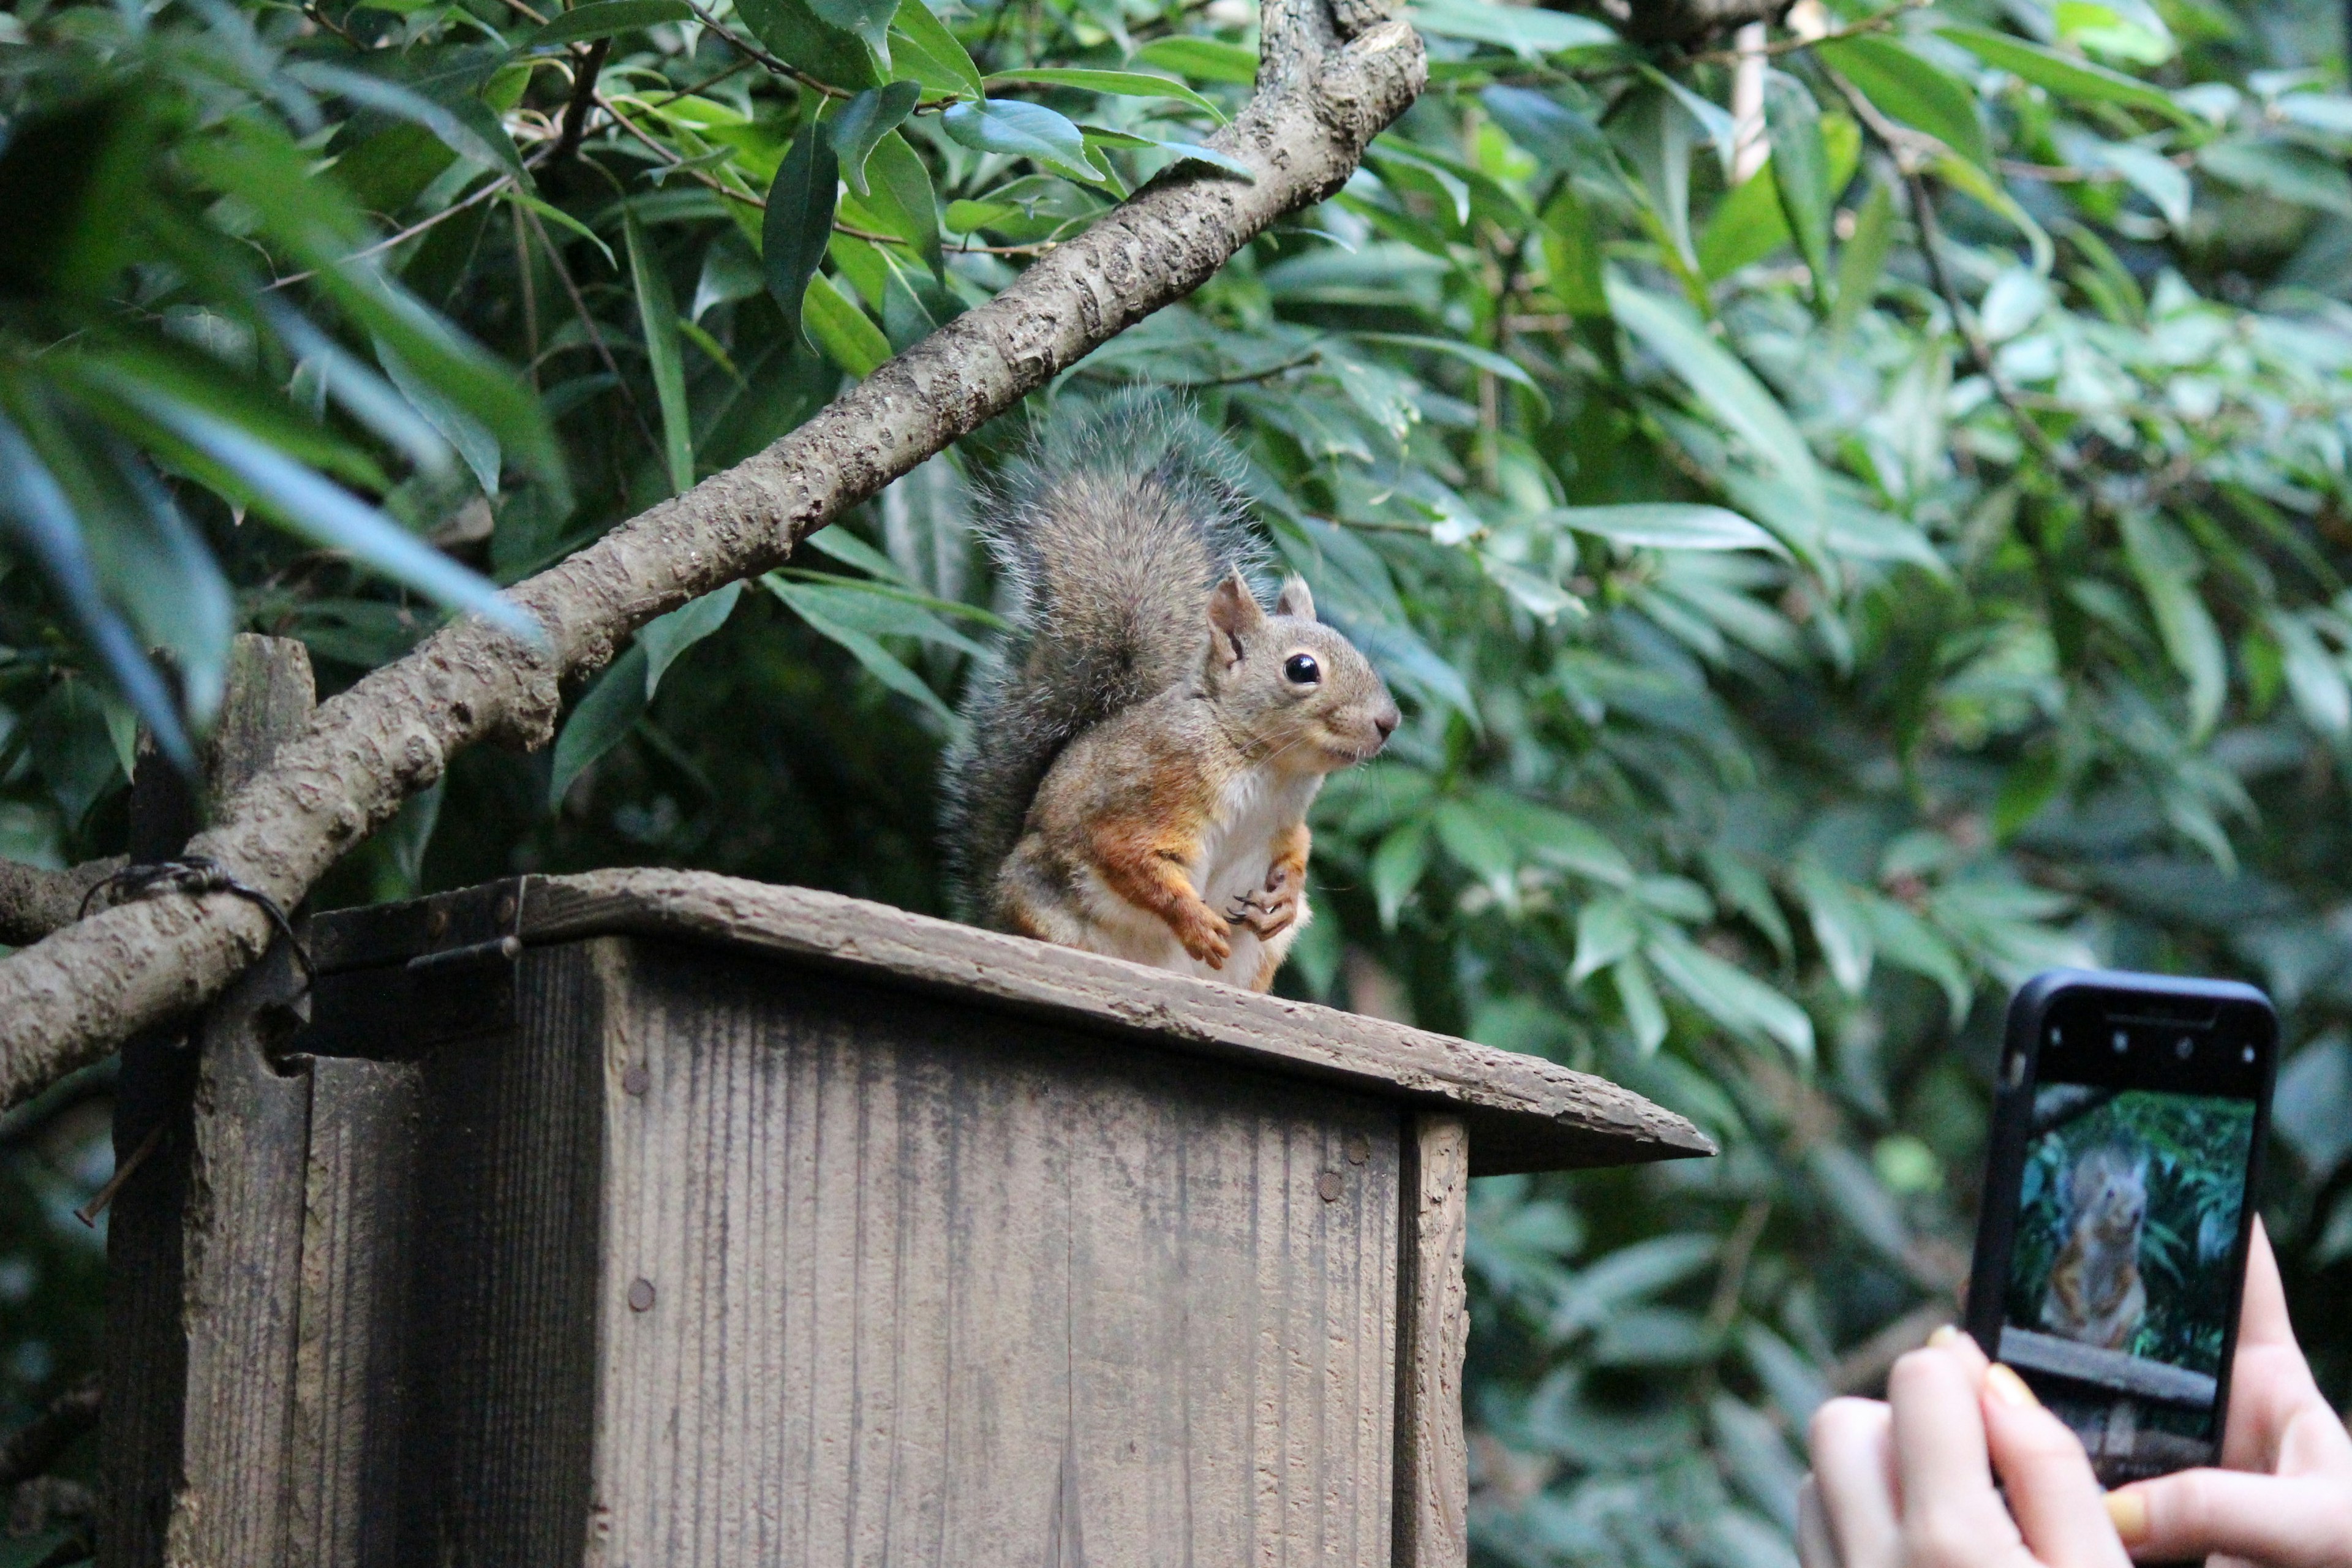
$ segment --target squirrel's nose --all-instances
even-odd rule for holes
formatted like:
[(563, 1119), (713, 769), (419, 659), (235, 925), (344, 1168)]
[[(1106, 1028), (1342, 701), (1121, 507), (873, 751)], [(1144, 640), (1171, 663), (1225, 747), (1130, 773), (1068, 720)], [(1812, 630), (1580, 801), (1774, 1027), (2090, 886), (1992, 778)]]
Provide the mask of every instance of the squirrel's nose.
[(1401, 721), (1401, 714), (1392, 701), (1373, 716), (1373, 722), (1383, 742), (1393, 733)]

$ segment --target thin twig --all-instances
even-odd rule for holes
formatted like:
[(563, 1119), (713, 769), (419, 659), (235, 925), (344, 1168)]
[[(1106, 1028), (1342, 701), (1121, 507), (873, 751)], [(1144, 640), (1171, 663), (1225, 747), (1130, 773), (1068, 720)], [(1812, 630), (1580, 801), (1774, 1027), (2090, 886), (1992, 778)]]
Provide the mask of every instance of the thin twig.
[[(824, 97), (845, 100), (857, 95), (814, 77), (732, 31), (696, 0), (685, 0), (691, 11), (707, 27), (747, 58)], [(960, 95), (950, 94), (918, 101), (909, 111), (915, 113), (937, 112), (961, 100)]]
[(1905, 171), (1903, 175), (1912, 197), (1915, 219), (1920, 228), (1920, 247), (1934, 283), (1971, 359), (2025, 439), (2044, 459), (2062, 471), (2070, 471), (2074, 466), (2071, 456), (2062, 451), (2020, 404), (1995, 366), (1988, 345), (1964, 315), (1961, 302), (1941, 255), (1942, 236), (1932, 197), (1924, 176), (1916, 169)]
[(648, 109), (659, 109), (685, 98), (698, 95), (717, 84), (749, 68), (759, 62), (747, 57), (740, 58), (733, 64), (691, 86), (675, 89), (666, 99), (646, 100)]
[(520, 0), (502, 0), (508, 7), (539, 26), (543, 26), (547, 25), (549, 18)]
[(522, 302), (529, 358), (527, 371), (534, 395), (541, 391), (538, 365), (541, 350), (541, 338), (533, 268), (529, 251), (521, 204), (509, 204), (515, 255)]
[(650, 450), (659, 458), (663, 451), (662, 444), (655, 438), (632, 388), (622, 373), (585, 303), (584, 298), (557, 247), (552, 243), (537, 212), (525, 208), (525, 215), (563, 287), (593, 348), (618, 387), (635, 422)]
[(721, 195), (764, 211), (767, 205), (763, 198), (730, 186), (698, 168), (686, 166), (688, 161), (631, 121), (612, 100), (599, 94), (594, 100), (619, 126), (665, 161), (671, 167)]
[[(462, 200), (403, 230), (341, 258), (341, 265), (372, 257), (423, 234), (449, 218), (493, 196), (513, 183), (510, 176), (501, 176)], [(310, 268), (270, 281), (262, 291), (272, 291), (315, 278), (319, 268)], [(534, 167), (543, 154), (539, 154), (525, 162), (525, 168)]]
[(551, 157), (558, 165), (576, 153), (586, 125), (590, 106), (595, 101), (597, 79), (611, 48), (611, 37), (596, 38), (580, 62), (562, 121), (561, 133)]

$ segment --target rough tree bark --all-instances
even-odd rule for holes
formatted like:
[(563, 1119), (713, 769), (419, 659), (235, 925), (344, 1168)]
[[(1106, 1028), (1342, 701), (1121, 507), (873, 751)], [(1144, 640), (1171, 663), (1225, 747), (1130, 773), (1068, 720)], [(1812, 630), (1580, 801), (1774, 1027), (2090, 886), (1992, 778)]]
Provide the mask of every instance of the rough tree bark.
[[(1354, 170), (1371, 138), (1412, 102), (1426, 80), (1424, 51), (1391, 0), (1265, 0), (1256, 93), (1213, 142), (1253, 169), (1254, 182), (1186, 164), (1164, 174), (1080, 237), (1041, 258), (1007, 289), (913, 346), (765, 451), (623, 525), (589, 548), (509, 592), (546, 632), (538, 648), (473, 620), (457, 623), (320, 708), (308, 732), (226, 804), (217, 824), (189, 845), (290, 909), (338, 858), (441, 774), (451, 754), (486, 738), (538, 745), (552, 732), (563, 677), (604, 664), (637, 626), (692, 598), (782, 563), (799, 540), (997, 414), (1143, 317), (1192, 291), (1276, 217), (1333, 194)], [(271, 926), (247, 900), (169, 895), (127, 903), (68, 927), (0, 963), (0, 1105), (14, 1104), (121, 1041), (214, 995), (267, 948)]]
[(125, 865), (124, 858), (117, 857), (84, 863), (65, 870), (49, 870), (13, 861), (0, 860), (0, 943), (21, 945), (36, 942), (47, 934), (75, 921), (90, 889)]

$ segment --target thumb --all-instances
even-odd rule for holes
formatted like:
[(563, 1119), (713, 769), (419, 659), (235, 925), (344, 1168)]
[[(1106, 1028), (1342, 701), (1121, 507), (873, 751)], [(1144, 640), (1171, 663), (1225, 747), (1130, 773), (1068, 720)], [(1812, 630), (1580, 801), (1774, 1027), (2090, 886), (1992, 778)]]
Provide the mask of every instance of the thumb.
[(2193, 1469), (2119, 1489), (2106, 1497), (2107, 1509), (2122, 1540), (2137, 1559), (2158, 1562), (2204, 1558), (2215, 1552), (2253, 1560), (2276, 1568), (2352, 1568), (2352, 1493), (2339, 1482), (2315, 1478), (2282, 1478), (2207, 1468)]

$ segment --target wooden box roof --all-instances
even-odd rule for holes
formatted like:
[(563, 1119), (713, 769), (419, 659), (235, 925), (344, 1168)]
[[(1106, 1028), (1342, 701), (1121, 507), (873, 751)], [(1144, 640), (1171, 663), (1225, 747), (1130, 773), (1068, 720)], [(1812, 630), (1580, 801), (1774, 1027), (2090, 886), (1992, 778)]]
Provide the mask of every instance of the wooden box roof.
[(836, 894), (694, 872), (635, 868), (522, 879), (429, 899), (324, 916), (314, 923), (314, 954), (322, 974), (403, 963), (462, 944), (515, 937), (526, 947), (611, 934), (699, 943), (959, 999), (982, 1008), (1035, 1017), (1168, 1051), (1211, 1058), (1294, 1079), (1323, 1081), (1464, 1116), (1469, 1129), (1473, 1174), (1612, 1165), (1712, 1154), (1715, 1145), (1689, 1121), (1613, 1083), (1549, 1061), (1397, 1024), (983, 930)]

